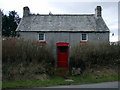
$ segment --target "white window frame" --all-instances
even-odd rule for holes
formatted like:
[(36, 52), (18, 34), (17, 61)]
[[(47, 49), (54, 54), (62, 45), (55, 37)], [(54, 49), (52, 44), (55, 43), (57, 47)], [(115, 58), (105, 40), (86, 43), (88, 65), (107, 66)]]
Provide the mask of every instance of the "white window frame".
[[(45, 41), (45, 35), (45, 33), (38, 33), (38, 40), (41, 41)], [(43, 37), (43, 40), (40, 40), (39, 35), (42, 34), (44, 35)]]
[[(88, 41), (88, 34), (86, 33), (82, 33), (81, 36), (81, 41)], [(82, 35), (85, 34), (86, 34), (86, 40), (82, 40)]]

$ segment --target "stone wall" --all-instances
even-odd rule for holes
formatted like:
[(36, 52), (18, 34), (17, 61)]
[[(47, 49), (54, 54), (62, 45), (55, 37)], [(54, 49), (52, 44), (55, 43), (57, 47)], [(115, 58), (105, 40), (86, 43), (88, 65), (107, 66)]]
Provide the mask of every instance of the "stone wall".
[[(70, 33), (66, 32), (46, 32), (45, 35), (45, 40), (48, 45), (52, 48), (53, 52), (54, 58), (57, 59), (57, 48), (56, 43), (68, 43), (70, 44), (69, 48), (69, 52), (71, 50), (71, 46), (72, 47), (79, 44), (81, 40), (82, 34), (83, 33), (71, 32), (72, 33), (68, 32)], [(91, 32), (85, 34), (89, 35), (88, 36), (88, 42), (108, 42), (109, 40), (109, 32), (99, 33), (92, 33), (94, 32), (90, 33)], [(36, 32), (19, 32), (20, 36), (26, 39), (37, 40), (38, 40), (38, 34), (40, 33)], [(70, 57), (70, 52), (69, 54)]]

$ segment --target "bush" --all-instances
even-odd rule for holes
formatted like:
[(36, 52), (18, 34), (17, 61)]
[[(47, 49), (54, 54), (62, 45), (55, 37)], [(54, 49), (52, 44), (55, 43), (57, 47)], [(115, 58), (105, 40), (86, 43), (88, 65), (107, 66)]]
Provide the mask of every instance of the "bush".
[(3, 40), (2, 52), (3, 68), (3, 79), (4, 81), (11, 80), (25, 80), (25, 79), (29, 80), (33, 79), (31, 80), (39, 79), (35, 77), (39, 77), (41, 75), (46, 76), (43, 74), (49, 75), (53, 74), (54, 62), (53, 55), (52, 57), (51, 51), (49, 47), (45, 45), (42, 45), (38, 46), (36, 41), (25, 40), (20, 38), (8, 38), (5, 40)]
[(85, 44), (86, 43), (82, 44), (76, 46), (72, 48), (71, 53), (70, 64), (70, 68), (74, 67), (79, 68), (79, 66), (82, 70), (83, 71), (87, 68), (89, 68), (97, 66), (113, 65), (115, 65), (119, 63), (120, 61), (120, 54), (119, 56), (120, 50), (120, 44), (114, 45), (110, 45), (107, 43), (87, 43)]

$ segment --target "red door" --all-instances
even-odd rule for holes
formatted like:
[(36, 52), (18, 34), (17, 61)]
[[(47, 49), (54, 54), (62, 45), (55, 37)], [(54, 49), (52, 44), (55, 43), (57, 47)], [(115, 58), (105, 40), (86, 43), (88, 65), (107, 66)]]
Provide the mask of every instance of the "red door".
[(68, 66), (68, 46), (59, 46), (57, 47), (58, 51), (58, 67), (67, 68)]

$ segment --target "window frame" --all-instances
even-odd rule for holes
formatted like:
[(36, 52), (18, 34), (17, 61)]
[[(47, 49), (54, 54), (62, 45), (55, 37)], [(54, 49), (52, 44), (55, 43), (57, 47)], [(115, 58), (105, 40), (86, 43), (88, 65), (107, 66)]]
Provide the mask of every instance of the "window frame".
[[(45, 33), (39, 33), (38, 36), (38, 40), (41, 41), (45, 41)], [(43, 34), (43, 40), (40, 40), (40, 34)]]
[[(82, 33), (81, 36), (81, 41), (88, 41), (88, 34), (86, 33)], [(87, 35), (86, 36), (86, 40), (83, 40), (83, 34)]]

